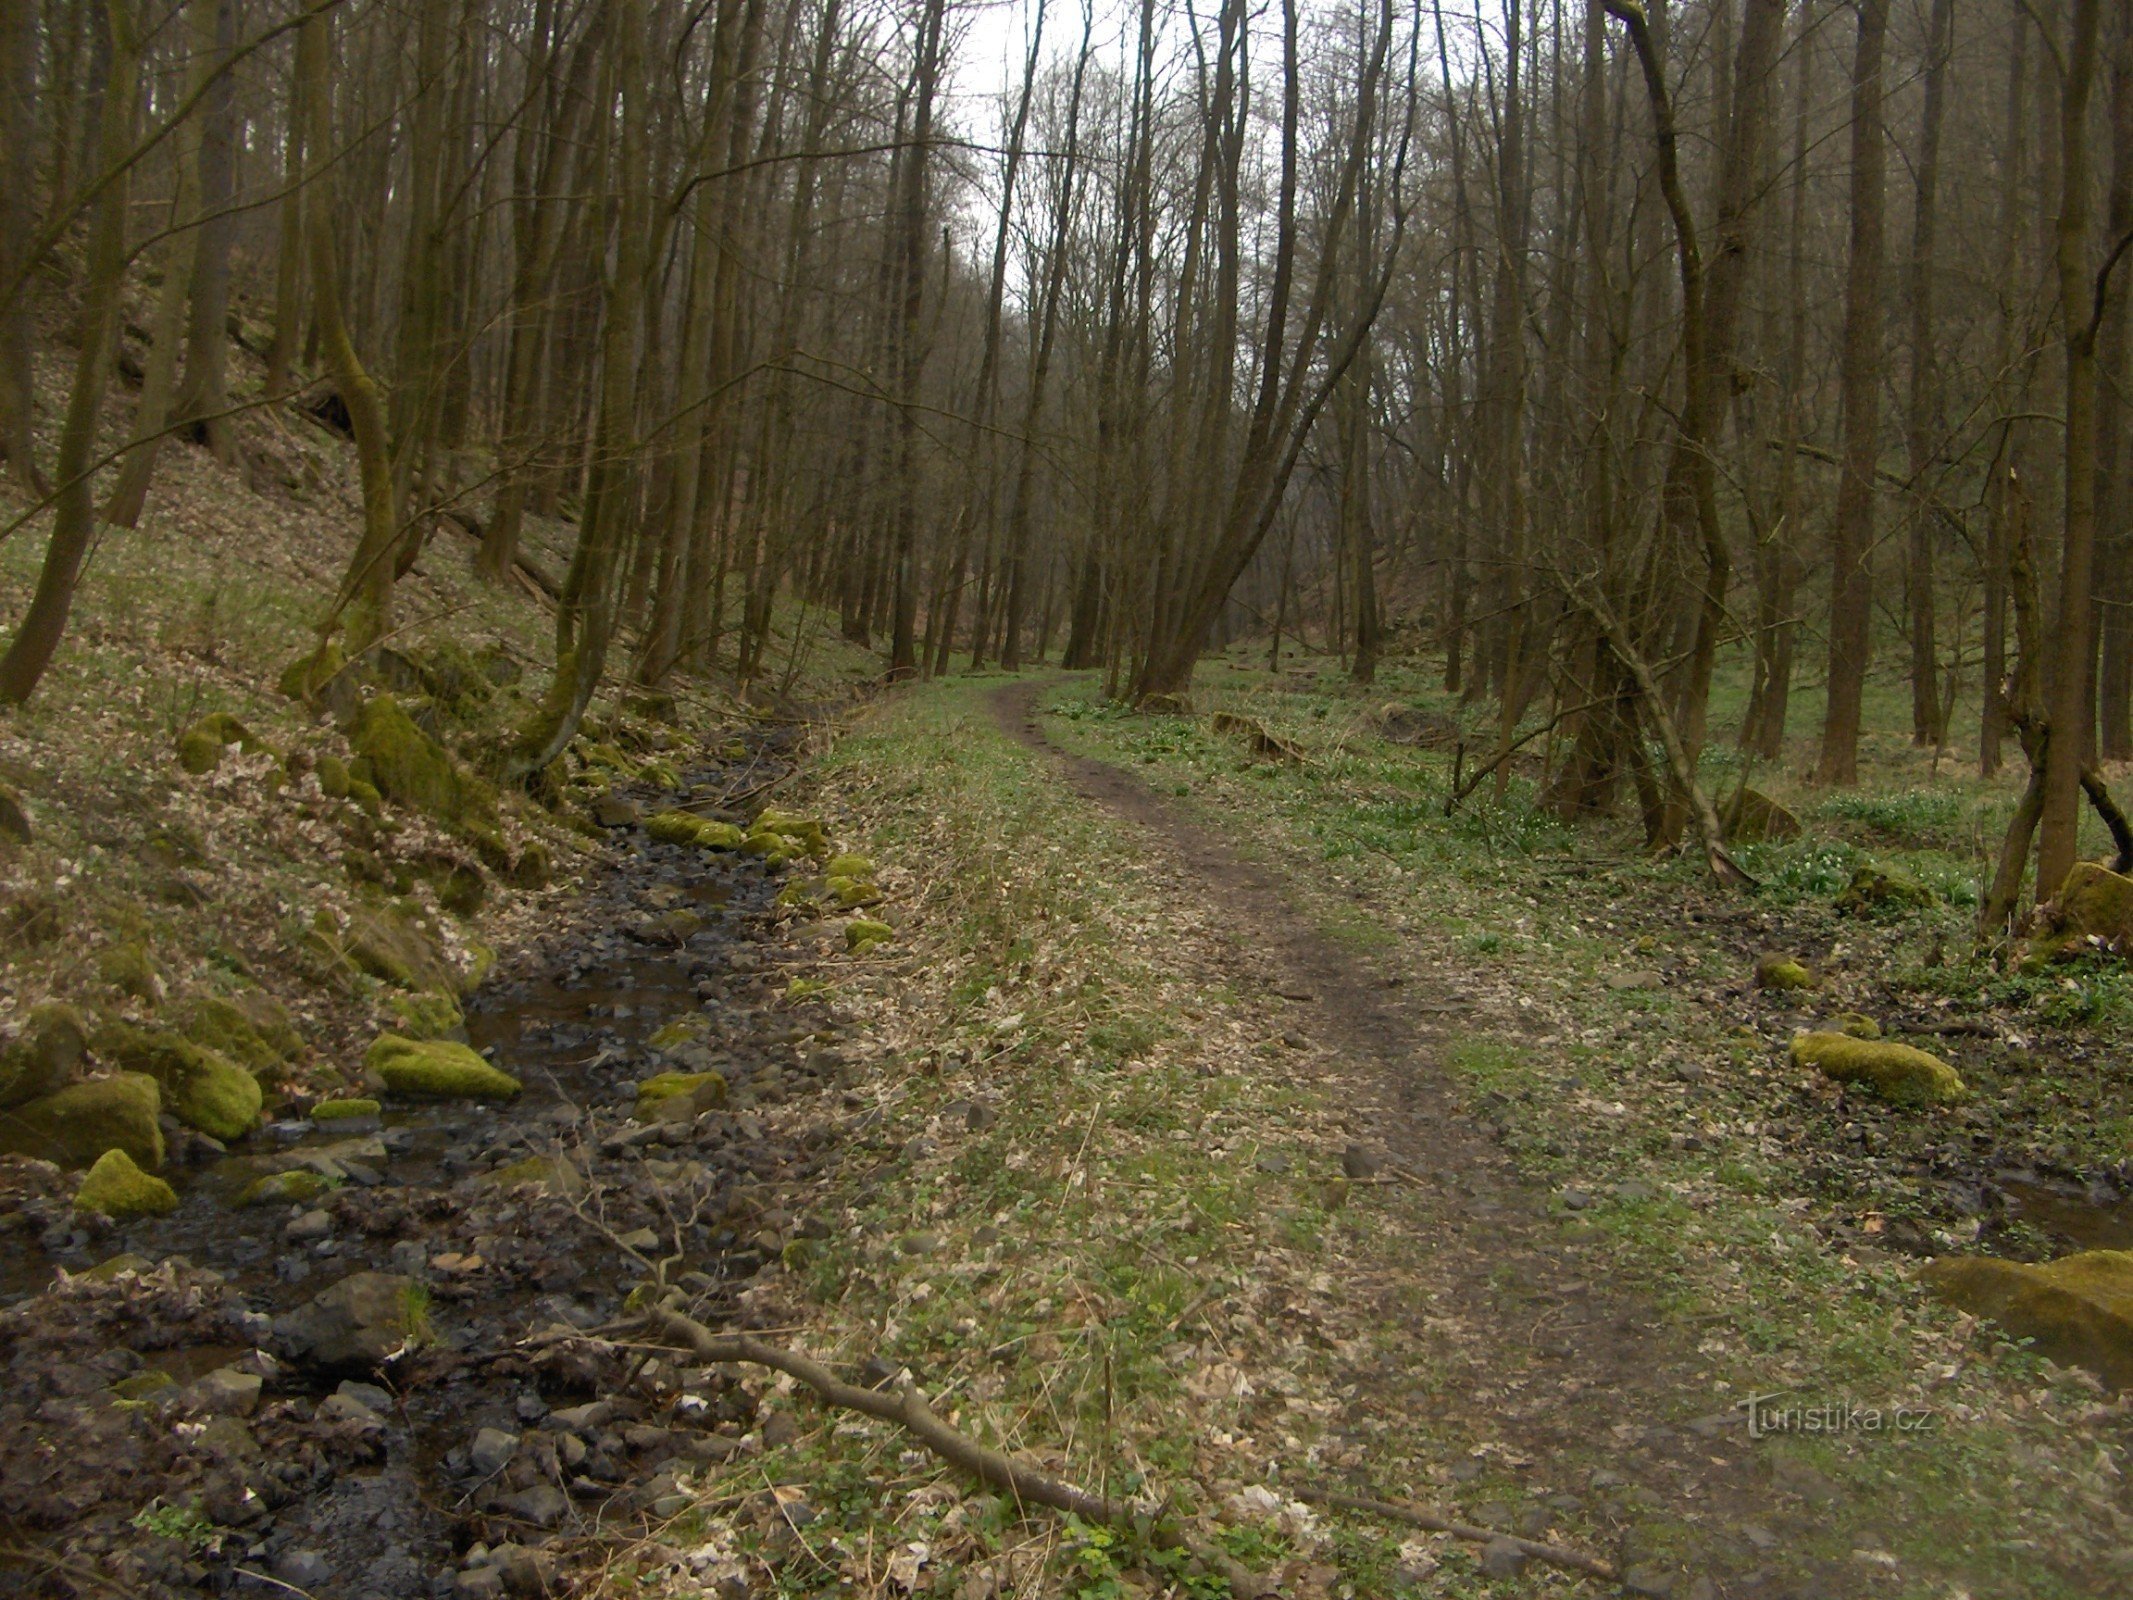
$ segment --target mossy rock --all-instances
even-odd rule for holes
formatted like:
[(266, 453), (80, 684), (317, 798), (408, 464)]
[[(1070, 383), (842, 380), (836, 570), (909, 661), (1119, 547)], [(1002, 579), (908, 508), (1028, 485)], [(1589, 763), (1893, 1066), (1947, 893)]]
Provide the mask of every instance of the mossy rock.
[(340, 955), (357, 970), (386, 983), (410, 990), (458, 991), (462, 979), (437, 938), (414, 917), (396, 905), (366, 907), (353, 913), (340, 943)]
[(2041, 1265), (1984, 1257), (1939, 1258), (1922, 1268), (1921, 1278), (1937, 1297), (1973, 1315), (1991, 1318), (2016, 1338), (2031, 1339), (2038, 1351), (2058, 1362), (2088, 1367), (2113, 1388), (2133, 1387), (2133, 1252), (2102, 1250), (2078, 1253)]
[(0, 1113), (0, 1150), (29, 1155), (70, 1167), (88, 1166), (108, 1149), (122, 1149), (139, 1165), (152, 1171), (162, 1166), (164, 1146), (159, 1117), (163, 1102), (157, 1080), (140, 1073), (123, 1072), (70, 1086)]
[(320, 1101), (311, 1108), (310, 1117), (314, 1124), (332, 1124), (376, 1118), (382, 1114), (382, 1105), (376, 1099), (357, 1097)]
[(363, 774), (386, 799), (431, 818), (444, 827), (471, 838), (496, 836), (497, 800), (493, 789), (464, 769), (408, 716), (391, 694), (377, 694), (363, 704), (349, 730), (350, 743), (368, 768)]
[(237, 744), (248, 750), (263, 747), (243, 722), (227, 712), (215, 712), (201, 718), (178, 735), (176, 747), (180, 762), (187, 772), (202, 776), (217, 769), (227, 745)]
[(327, 639), (312, 651), (296, 658), (285, 667), (277, 682), (278, 690), (284, 697), (309, 704), (316, 701), (329, 682), (339, 677), (346, 665), (346, 657), (337, 641)]
[(2121, 875), (2095, 862), (2077, 862), (2050, 901), (2039, 907), (2029, 944), (2028, 964), (2034, 967), (2092, 951), (2125, 957), (2133, 954), (2133, 878)]
[(121, 993), (150, 1004), (159, 1003), (163, 996), (164, 986), (144, 941), (128, 937), (107, 946), (97, 956), (97, 969), (99, 978)]
[(1814, 988), (1816, 981), (1811, 971), (1795, 958), (1770, 951), (1758, 957), (1755, 972), (1755, 984), (1760, 988), (1782, 991), (1800, 991)]
[(322, 794), (333, 799), (347, 798), (350, 794), (351, 778), (347, 763), (338, 756), (328, 753), (317, 757), (313, 770)]
[(1882, 1039), (1882, 1030), (1877, 1020), (1863, 1013), (1855, 1011), (1846, 1011), (1838, 1014), (1834, 1019), (1838, 1031), (1852, 1038), (1869, 1041), (1876, 1041)]
[(792, 848), (792, 842), (782, 835), (765, 832), (751, 832), (743, 836), (739, 848), (744, 852), (761, 858), (767, 867), (774, 870), (783, 866), (799, 852)]
[(347, 798), (368, 816), (375, 819), (383, 815), (383, 797), (377, 786), (367, 779), (351, 776), (347, 788)]
[(458, 721), (472, 720), (494, 697), (495, 687), (481, 661), (455, 641), (442, 639), (412, 657), (424, 688), (439, 708)]
[(710, 1030), (710, 1021), (702, 1013), (692, 1012), (673, 1019), (654, 1032), (647, 1040), (647, 1047), (657, 1053), (671, 1053), (703, 1039)]
[(635, 1114), (639, 1120), (652, 1121), (690, 1120), (702, 1112), (725, 1105), (728, 1085), (724, 1075), (716, 1071), (670, 1072), (658, 1074), (638, 1084)]
[(572, 1199), (584, 1193), (587, 1186), (584, 1174), (570, 1160), (556, 1156), (532, 1156), (498, 1166), (481, 1176), (479, 1181), (507, 1190), (529, 1184), (536, 1186), (544, 1193)]
[(1854, 916), (1927, 909), (1937, 904), (1938, 897), (1932, 889), (1919, 880), (1898, 870), (1869, 863), (1856, 868), (1847, 888), (1835, 899), (1837, 911)]
[(142, 1170), (123, 1148), (107, 1149), (84, 1174), (73, 1203), (76, 1209), (101, 1213), (116, 1220), (145, 1215), (164, 1215), (176, 1209), (180, 1201), (168, 1181)]
[(1726, 842), (1737, 844), (1756, 844), (1788, 841), (1799, 837), (1804, 830), (1800, 819), (1788, 808), (1764, 793), (1744, 785), (1728, 802), (1720, 820)]
[(748, 830), (750, 835), (773, 835), (787, 841), (786, 854), (791, 856), (808, 855), (819, 860), (828, 858), (832, 853), (830, 843), (820, 821), (802, 814), (767, 807), (755, 819)]
[(1811, 1067), (1836, 1082), (1860, 1085), (1888, 1103), (1907, 1106), (1948, 1105), (1967, 1099), (1968, 1089), (1952, 1067), (1927, 1052), (1899, 1043), (1863, 1039), (1839, 1032), (1811, 1032), (1798, 1035), (1792, 1040), (1791, 1057), (1795, 1064)]
[(695, 845), (704, 820), (688, 812), (670, 810), (656, 813), (645, 821), (644, 826), (649, 836), (659, 842), (677, 845)]
[(825, 876), (830, 878), (843, 877), (861, 880), (871, 880), (877, 875), (874, 863), (866, 856), (854, 853), (841, 853), (828, 860), (823, 869)]
[(33, 1007), (16, 1032), (0, 1049), (0, 1107), (10, 1107), (57, 1091), (68, 1083), (87, 1050), (89, 1031), (87, 1020), (77, 1008), (64, 1001), (47, 1001)]
[(521, 1091), (520, 1081), (490, 1064), (470, 1047), (451, 1041), (418, 1041), (388, 1033), (375, 1040), (366, 1054), (366, 1067), (393, 1095), (417, 1098), (488, 1100), (513, 1098)]
[(714, 820), (706, 820), (698, 831), (696, 842), (699, 847), (707, 850), (733, 852), (741, 850), (744, 846), (746, 836), (740, 828), (732, 823)]
[(883, 897), (882, 890), (868, 878), (840, 875), (830, 875), (824, 881), (825, 892), (835, 905), (843, 909), (855, 909), (878, 903)]
[(164, 1107), (185, 1124), (224, 1141), (245, 1137), (257, 1127), (264, 1098), (257, 1077), (226, 1055), (167, 1028), (142, 1028), (121, 1022), (108, 1022), (98, 1029), (93, 1041), (98, 1055), (114, 1064), (152, 1077), (162, 1087)]
[(461, 1033), (464, 1026), (464, 1014), (453, 995), (437, 992), (391, 994), (386, 999), (386, 1006), (399, 1025), (397, 1030), (402, 1036), (418, 1040), (434, 1040), (450, 1038)]
[[(291, 1058), (301, 1051), (301, 1039), (276, 1003), (261, 997), (265, 1005), (249, 1009), (235, 1001), (217, 996), (202, 996), (187, 1002), (180, 1016), (180, 1028), (186, 1037), (239, 1063), (264, 1083), (278, 1082)], [(277, 1025), (274, 1013), (280, 1012)]]
[(845, 926), (846, 947), (851, 953), (863, 955), (878, 945), (892, 941), (894, 937), (894, 930), (886, 924), (872, 919), (856, 918)]
[(259, 1177), (244, 1188), (236, 1198), (235, 1205), (240, 1208), (282, 1204), (309, 1204), (331, 1191), (335, 1184), (321, 1174), (301, 1167)]
[(150, 1368), (131, 1375), (112, 1384), (110, 1390), (115, 1399), (138, 1402), (157, 1397), (175, 1398), (179, 1386), (171, 1375), (163, 1370)]
[(516, 887), (523, 889), (536, 889), (544, 887), (552, 880), (554, 872), (553, 856), (547, 845), (538, 840), (527, 841), (513, 860), (508, 871), (508, 880)]

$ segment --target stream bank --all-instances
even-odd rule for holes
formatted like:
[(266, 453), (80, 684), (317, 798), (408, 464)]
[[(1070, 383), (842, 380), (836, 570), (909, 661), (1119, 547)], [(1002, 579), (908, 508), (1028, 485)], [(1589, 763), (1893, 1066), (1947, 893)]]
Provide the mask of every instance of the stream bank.
[[(631, 1290), (661, 1270), (712, 1326), (779, 1326), (775, 1265), (799, 1258), (825, 1229), (808, 1206), (865, 1103), (841, 1092), (862, 1053), (853, 1019), (794, 978), (844, 942), (838, 921), (795, 921), (776, 903), (787, 876), (756, 856), (660, 842), (632, 821), (613, 829), (614, 857), (553, 936), (509, 955), (466, 1006), (465, 1040), (525, 1085), (508, 1103), (392, 1103), (372, 1118), (273, 1121), (221, 1161), (172, 1173), (181, 1203), (171, 1215), (106, 1226), (71, 1210), (72, 1178), (50, 1172), (0, 1273), (0, 1544), (22, 1593), (148, 1595), (301, 1590), (320, 1599), (543, 1592), (673, 1515), (691, 1470), (755, 1447), (756, 1403), (723, 1372), (689, 1370), (606, 1339)], [(316, 1174), (319, 1193), (285, 1204), (235, 1204), (263, 1169)], [(681, 796), (710, 818), (731, 777), (715, 765), (688, 772)], [(752, 772), (797, 761), (796, 734), (772, 729), (746, 758)], [(661, 1073), (684, 1075), (690, 1092), (640, 1105), (638, 1084)], [(644, 815), (676, 796), (632, 796)]]

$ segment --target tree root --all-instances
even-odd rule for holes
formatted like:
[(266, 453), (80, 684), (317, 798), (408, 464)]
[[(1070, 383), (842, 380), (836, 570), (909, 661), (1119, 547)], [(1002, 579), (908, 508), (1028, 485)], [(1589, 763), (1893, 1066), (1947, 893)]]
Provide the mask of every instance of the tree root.
[(1087, 1521), (1131, 1529), (1135, 1524), (1135, 1508), (1129, 1503), (1088, 1492), (1021, 1463), (1002, 1452), (981, 1445), (942, 1421), (915, 1385), (893, 1390), (872, 1389), (843, 1381), (813, 1359), (743, 1334), (718, 1334), (667, 1304), (651, 1310), (650, 1320), (704, 1363), (748, 1363), (786, 1373), (811, 1389), (827, 1403), (899, 1425), (940, 1458), (983, 1483), (1022, 1502), (1076, 1515)]
[(1603, 1560), (1574, 1549), (1512, 1535), (1497, 1530), (1461, 1523), (1428, 1508), (1378, 1500), (1310, 1487), (1298, 1487), (1285, 1491), (1304, 1503), (1360, 1513), (1430, 1531), (1445, 1533), (1467, 1542), (1511, 1544), (1532, 1560), (1611, 1581), (1618, 1575), (1614, 1567)]

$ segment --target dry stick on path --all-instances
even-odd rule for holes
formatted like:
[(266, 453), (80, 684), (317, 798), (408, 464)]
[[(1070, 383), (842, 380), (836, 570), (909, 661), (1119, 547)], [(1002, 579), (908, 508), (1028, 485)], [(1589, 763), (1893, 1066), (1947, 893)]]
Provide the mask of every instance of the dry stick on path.
[[(781, 1372), (810, 1387), (824, 1402), (901, 1426), (940, 1459), (1024, 1504), (1038, 1505), (1131, 1532), (1146, 1525), (1146, 1511), (1132, 1503), (1090, 1493), (978, 1443), (941, 1420), (914, 1384), (893, 1390), (867, 1388), (841, 1380), (825, 1366), (804, 1355), (744, 1334), (717, 1334), (669, 1303), (653, 1308), (647, 1320), (706, 1364), (748, 1363)], [(1477, 1543), (1509, 1542), (1533, 1560), (1607, 1579), (1616, 1576), (1612, 1565), (1582, 1552), (1460, 1522), (1427, 1509), (1306, 1488), (1287, 1491), (1307, 1503), (1370, 1514)], [(1193, 1553), (1234, 1582), (1245, 1572), (1221, 1551), (1192, 1547)]]

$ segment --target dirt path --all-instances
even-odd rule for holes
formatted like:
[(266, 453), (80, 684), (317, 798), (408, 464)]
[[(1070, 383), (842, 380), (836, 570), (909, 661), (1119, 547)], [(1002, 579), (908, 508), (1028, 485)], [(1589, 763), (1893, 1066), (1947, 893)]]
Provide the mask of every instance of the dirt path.
[(1468, 1009), (1453, 974), (1411, 987), (1322, 935), (1292, 901), (1279, 875), (1253, 862), (1125, 771), (1050, 746), (1034, 711), (1041, 684), (1015, 683), (996, 692), (993, 707), (1002, 730), (1060, 764), (1073, 790), (1137, 826), (1217, 907), (1222, 924), (1250, 932), (1232, 946), (1230, 980), (1289, 1000), (1322, 1051), (1300, 1056), (1327, 1094), (1351, 1108), (1350, 1133), (1400, 1181), (1391, 1208), (1417, 1260), (1386, 1263), (1347, 1291), (1370, 1299), (1403, 1358), (1346, 1374), (1370, 1408), (1389, 1407), (1437, 1437), (1467, 1438), (1497, 1459), (1528, 1460), (1538, 1480), (1568, 1492), (1619, 1530), (1632, 1591), (1680, 1597), (1848, 1594), (1865, 1590), (1859, 1571), (1787, 1558), (1787, 1527), (1806, 1527), (1826, 1486), (1788, 1460), (1761, 1458), (1734, 1400), (1701, 1376), (1693, 1335), (1622, 1284), (1593, 1280), (1577, 1226), (1550, 1197), (1524, 1184), (1434, 1056)]

